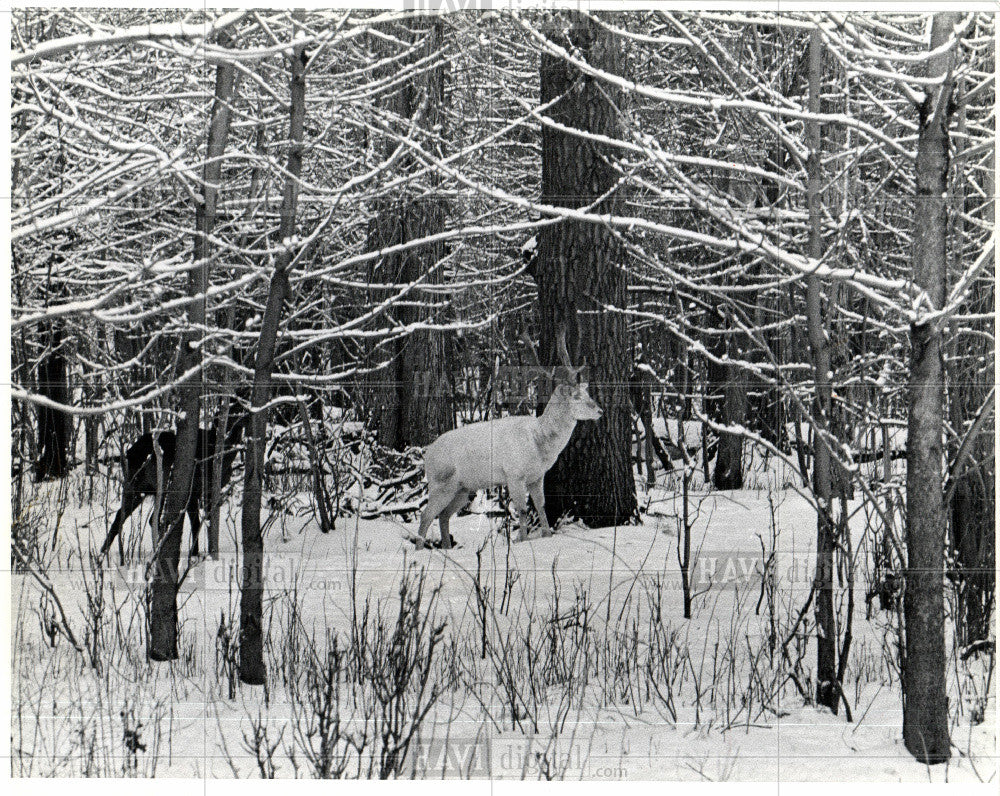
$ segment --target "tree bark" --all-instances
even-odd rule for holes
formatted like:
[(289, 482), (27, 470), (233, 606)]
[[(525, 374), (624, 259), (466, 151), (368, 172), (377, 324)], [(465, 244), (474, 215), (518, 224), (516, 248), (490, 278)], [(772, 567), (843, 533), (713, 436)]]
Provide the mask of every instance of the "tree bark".
[[(631, 359), (628, 326), (622, 313), (602, 310), (601, 304), (624, 308), (627, 304), (625, 272), (620, 266), (624, 255), (620, 241), (602, 226), (567, 220), (539, 231), (537, 279), (541, 325), (540, 351), (544, 362), (557, 363), (556, 341), (559, 328), (566, 326), (569, 352), (577, 363), (585, 358), (590, 365), (591, 394), (604, 411), (601, 421), (579, 423), (569, 443), (544, 480), (546, 512), (551, 525), (567, 512), (593, 528), (634, 522), (638, 513), (630, 456), (631, 423), (628, 383)], [(590, 205), (616, 185), (618, 176), (612, 165), (615, 150), (544, 125), (542, 129), (542, 203), (573, 208)], [(618, 111), (625, 97), (611, 86), (585, 76), (561, 58), (543, 52), (541, 59), (541, 99), (544, 104), (562, 96), (547, 114), (561, 125), (615, 138), (620, 137)], [(555, 13), (547, 33), (556, 44), (576, 52), (595, 66), (615, 74), (622, 74), (624, 57), (615, 36), (581, 13)], [(616, 190), (596, 205), (594, 212), (617, 212), (622, 200)]]
[[(738, 433), (722, 432), (719, 437), (713, 481), (715, 488), (721, 490), (731, 490), (742, 489), (744, 480), (743, 467), (743, 436)], [(722, 424), (729, 426), (741, 426), (745, 424), (747, 411), (747, 378), (742, 368), (732, 364), (726, 364), (723, 369), (724, 374), (722, 406)], [(730, 338), (729, 345), (733, 342)]]
[[(943, 383), (940, 325), (919, 316), (941, 309), (945, 296), (946, 266), (946, 197), (949, 162), (949, 130), (954, 48), (929, 59), (928, 77), (946, 77), (939, 89), (929, 91), (920, 109), (916, 166), (917, 191), (914, 221), (913, 282), (924, 294), (916, 319), (912, 322), (907, 453), (907, 560), (904, 575), (904, 608), (905, 650), (903, 680), (903, 735), (906, 748), (920, 761), (929, 764), (944, 762), (951, 756), (945, 683), (946, 670), (943, 589), (944, 513), (942, 487)], [(959, 13), (938, 13), (933, 17), (930, 49), (940, 48), (953, 35)]]
[[(179, 388), (180, 419), (178, 424), (174, 465), (171, 469), (159, 524), (161, 532), (155, 545), (151, 584), (148, 655), (151, 660), (163, 661), (177, 658), (177, 597), (180, 551), (184, 517), (192, 489), (199, 428), (200, 397), (203, 386), (203, 374), (201, 370)], [(217, 70), (215, 90), (203, 178), (203, 200), (196, 209), (196, 231), (193, 253), (198, 266), (189, 273), (189, 292), (192, 299), (187, 309), (188, 329), (182, 336), (178, 360), (180, 373), (185, 373), (198, 366), (201, 348), (196, 345), (205, 326), (211, 254), (210, 235), (215, 217), (222, 161), (229, 130), (231, 97), (233, 92), (235, 69), (228, 65), (220, 65)]]
[[(39, 455), (35, 464), (35, 476), (38, 481), (64, 477), (69, 471), (72, 425), (70, 416), (65, 411), (43, 406), (37, 408), (38, 440)], [(55, 320), (50, 326), (46, 351), (39, 366), (38, 385), (40, 395), (67, 406), (71, 399), (67, 375), (66, 357), (62, 349), (63, 339), (61, 323)]]
[[(213, 453), (212, 479), (208, 517), (208, 555), (213, 560), (218, 560), (221, 529), (221, 513), (223, 481), (222, 474), (229, 417), (234, 408), (235, 397), (231, 396), (225, 399), (218, 425), (221, 430), (216, 436), (216, 444)], [(248, 196), (258, 202), (262, 201), (261, 190), (264, 169), (262, 164), (267, 162), (265, 128), (262, 122), (255, 132), (255, 152), (258, 158), (251, 174)], [(251, 248), (250, 222), (258, 207), (252, 202), (247, 205), (243, 217), (245, 231), (238, 238), (238, 246), (244, 250)], [(245, 327), (246, 318), (239, 317), (236, 304), (229, 304), (224, 322), (227, 329), (236, 329), (238, 323)], [(243, 365), (243, 353), (238, 346), (228, 344), (228, 352), (236, 354), (239, 363)], [(246, 411), (246, 407), (237, 403), (234, 409), (242, 414)], [(220, 392), (229, 392), (223, 382)], [(243, 422), (247, 422), (248, 418), (242, 418)]]
[[(285, 301), (290, 298), (291, 290), (288, 272), (293, 256), (293, 238), (295, 233), (299, 178), (302, 167), (305, 108), (305, 68), (307, 57), (304, 47), (298, 45), (290, 59), (290, 109), (289, 148), (278, 235), (279, 245), (258, 341), (251, 401), (251, 431), (247, 443), (241, 528), (242, 554), (242, 578), (240, 608), (239, 670), (241, 682), (254, 685), (265, 684), (266, 670), (263, 657), (263, 541), (260, 522), (267, 416), (264, 409), (271, 396), (271, 383), (277, 338)], [(295, 20), (303, 19), (302, 11), (295, 11)]]
[[(825, 315), (823, 309), (823, 287), (818, 277), (807, 277), (807, 318), (809, 342), (815, 383), (814, 416), (815, 439), (813, 489), (817, 504), (817, 539), (815, 583), (815, 614), (817, 626), (817, 670), (816, 701), (836, 713), (839, 703), (836, 657), (837, 633), (833, 602), (833, 565), (832, 476), (831, 451), (826, 437), (830, 428), (832, 393), (830, 379), (831, 361)], [(811, 119), (806, 125), (809, 144), (807, 195), (810, 221), (809, 252), (811, 258), (819, 260), (823, 254), (821, 205), (822, 173), (821, 161), (822, 151), (820, 123)], [(809, 111), (814, 114), (820, 113), (823, 63), (822, 40), (818, 29), (813, 29), (809, 49)]]
[[(741, 356), (737, 341), (739, 335), (731, 329), (731, 318), (723, 305), (719, 304), (706, 315), (715, 326), (715, 333), (710, 335), (708, 346), (712, 357), (705, 357), (706, 393), (704, 404), (706, 416), (715, 423), (727, 426), (745, 425), (748, 403), (746, 394), (747, 380), (742, 368), (726, 362), (731, 355)], [(705, 447), (705, 472), (708, 477), (708, 461), (714, 457), (715, 465), (712, 475), (712, 485), (719, 490), (741, 489), (743, 485), (743, 436), (737, 433), (713, 432), (711, 434), (713, 441)]]

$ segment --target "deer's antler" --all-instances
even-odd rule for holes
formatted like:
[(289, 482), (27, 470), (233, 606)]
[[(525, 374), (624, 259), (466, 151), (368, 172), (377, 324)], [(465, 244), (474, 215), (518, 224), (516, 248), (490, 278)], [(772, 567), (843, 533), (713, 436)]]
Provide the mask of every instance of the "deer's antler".
[(568, 373), (568, 380), (572, 383), (576, 382), (580, 374), (586, 366), (585, 359), (581, 366), (577, 367), (573, 366), (568, 351), (566, 341), (566, 330), (565, 325), (561, 325), (557, 337), (557, 350), (563, 365), (566, 369)]

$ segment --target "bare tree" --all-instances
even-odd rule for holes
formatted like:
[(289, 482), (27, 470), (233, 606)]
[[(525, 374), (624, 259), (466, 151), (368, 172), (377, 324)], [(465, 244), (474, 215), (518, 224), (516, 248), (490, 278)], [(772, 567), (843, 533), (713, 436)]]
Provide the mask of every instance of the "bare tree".
[[(371, 375), (372, 416), (381, 444), (397, 450), (429, 443), (455, 425), (447, 332), (420, 328), (382, 343), (388, 357), (388, 365)], [(380, 46), (381, 54), (387, 58), (395, 55), (393, 45), (403, 42), (411, 48), (401, 65), (395, 57), (384, 71), (388, 75), (407, 65), (413, 74), (381, 98), (392, 134), (384, 138), (384, 157), (389, 158), (402, 136), (417, 135), (423, 148), (437, 157), (442, 155), (441, 125), (444, 121), (444, 82), (443, 21), (432, 17), (417, 17), (385, 26), (389, 36)], [(412, 294), (385, 311), (393, 326), (405, 328), (430, 321), (441, 312), (438, 295), (423, 288), (444, 282), (440, 264), (446, 253), (443, 243), (432, 243), (388, 253), (372, 261), (369, 278), (374, 299), (381, 302), (407, 284), (415, 286)], [(374, 251), (441, 233), (445, 226), (446, 206), (441, 196), (416, 180), (376, 201), (369, 236), (369, 247)], [(410, 155), (398, 164), (404, 174), (415, 171), (422, 164)]]
[[(950, 757), (946, 671), (943, 592), (945, 523), (942, 489), (943, 387), (941, 327), (938, 321), (929, 316), (944, 306), (947, 266), (946, 217), (949, 158), (949, 127), (952, 116), (952, 91), (958, 44), (933, 55), (928, 62), (928, 77), (942, 78), (941, 85), (928, 90), (919, 111), (919, 128), (916, 163), (916, 200), (914, 220), (913, 280), (922, 295), (910, 331), (911, 345), (906, 494), (907, 498), (906, 534), (907, 554), (904, 593), (905, 653), (903, 679), (903, 731), (905, 747), (918, 759), (928, 764), (944, 762)], [(939, 50), (954, 36), (959, 13), (937, 13), (932, 22), (930, 50)]]
[(155, 661), (177, 659), (177, 591), (179, 583), (179, 563), (183, 523), (192, 488), (199, 428), (200, 402), (203, 380), (198, 343), (204, 332), (212, 250), (210, 238), (215, 218), (223, 156), (229, 132), (231, 103), (235, 82), (235, 68), (230, 64), (220, 64), (216, 73), (215, 95), (208, 135), (207, 153), (203, 175), (201, 200), (197, 203), (194, 254), (196, 266), (189, 275), (188, 325), (181, 337), (178, 359), (180, 374), (187, 377), (179, 389), (180, 418), (178, 423), (174, 464), (171, 469), (159, 526), (160, 538), (154, 540), (154, 558), (151, 583), (148, 656)]
[[(247, 446), (241, 525), (242, 551), (242, 579), (240, 605), (240, 679), (245, 683), (258, 685), (266, 682), (266, 670), (263, 658), (262, 616), (263, 580), (263, 541), (260, 520), (267, 423), (267, 405), (271, 395), (276, 344), (285, 301), (291, 297), (289, 271), (294, 257), (302, 254), (295, 241), (296, 217), (303, 153), (303, 134), (305, 117), (306, 67), (308, 57), (305, 46), (296, 47), (288, 59), (290, 68), (289, 145), (278, 235), (279, 245), (258, 340), (251, 401), (252, 421)], [(303, 11), (297, 10), (293, 17), (298, 23), (303, 20)]]
[[(545, 479), (546, 510), (551, 525), (568, 512), (592, 527), (631, 523), (638, 513), (630, 460), (631, 418), (628, 383), (632, 363), (627, 321), (621, 314), (603, 310), (604, 305), (626, 307), (626, 278), (621, 263), (625, 252), (619, 238), (608, 229), (592, 223), (567, 220), (540, 230), (537, 273), (543, 361), (555, 362), (557, 332), (562, 324), (568, 327), (567, 341), (573, 361), (588, 361), (593, 396), (604, 411), (601, 421), (579, 427)], [(615, 190), (618, 179), (611, 157), (614, 151), (593, 141), (547, 125), (542, 130), (542, 203), (558, 207), (587, 207), (596, 212), (618, 212), (622, 201)], [(548, 112), (553, 121), (568, 128), (613, 137), (620, 134), (623, 94), (584, 75), (558, 54), (544, 50), (541, 60), (541, 102), (556, 102)], [(547, 34), (553, 45), (577, 52), (596, 66), (614, 74), (622, 73), (624, 61), (620, 41), (591, 17), (572, 12), (554, 14)]]
[[(832, 401), (831, 364), (826, 318), (823, 308), (822, 284), (817, 276), (809, 276), (807, 282), (807, 304), (808, 334), (815, 384), (815, 432), (813, 488), (817, 503), (817, 534), (816, 567), (814, 580), (817, 633), (817, 674), (816, 701), (836, 712), (839, 701), (836, 654), (837, 634), (833, 602), (833, 568), (832, 467), (829, 434)], [(809, 156), (808, 165), (809, 255), (819, 262), (823, 255), (821, 192), (822, 188), (822, 147), (819, 121), (815, 117), (808, 122)], [(820, 30), (813, 29), (809, 45), (809, 109), (812, 114), (821, 114), (821, 92), (823, 69), (823, 47)]]

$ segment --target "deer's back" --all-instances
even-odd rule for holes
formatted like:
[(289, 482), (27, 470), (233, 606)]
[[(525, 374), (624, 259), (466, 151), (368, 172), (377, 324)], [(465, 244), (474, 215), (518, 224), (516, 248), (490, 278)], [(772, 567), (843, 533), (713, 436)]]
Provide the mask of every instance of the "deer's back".
[[(131, 475), (136, 474), (145, 464), (150, 463), (155, 467), (155, 456), (153, 448), (154, 438), (153, 433), (145, 433), (128, 448), (125, 455), (126, 472)], [(162, 463), (165, 471), (172, 464), (176, 445), (176, 434), (171, 431), (163, 431), (155, 435), (158, 445), (162, 452)]]
[(466, 425), (445, 433), (426, 449), (424, 459), (427, 480), (446, 481), (457, 478), (466, 489), (474, 491), (507, 481), (513, 475), (533, 480), (538, 477), (536, 463), (537, 449), (534, 443), (533, 430), (537, 421), (532, 416), (513, 416)]
[[(154, 437), (153, 433), (145, 433), (126, 451), (125, 458), (126, 478), (130, 480), (140, 479), (140, 486), (149, 481), (155, 489), (156, 458), (153, 448)], [(199, 428), (198, 432), (195, 459), (195, 490), (200, 489), (200, 481), (204, 479), (206, 471), (201, 468), (211, 468), (215, 444), (215, 435), (214, 430)], [(175, 458), (177, 441), (175, 432), (167, 430), (155, 434), (158, 446), (162, 452), (161, 467), (163, 473), (168, 473), (172, 467)]]

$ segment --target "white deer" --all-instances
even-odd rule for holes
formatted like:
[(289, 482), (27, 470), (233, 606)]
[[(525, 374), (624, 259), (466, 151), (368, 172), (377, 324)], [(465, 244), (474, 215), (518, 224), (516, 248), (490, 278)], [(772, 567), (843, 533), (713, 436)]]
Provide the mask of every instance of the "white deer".
[(604, 412), (589, 395), (587, 383), (580, 381), (580, 373), (586, 366), (575, 367), (571, 365), (563, 329), (558, 335), (558, 351), (566, 372), (556, 379), (557, 368), (542, 371), (557, 383), (542, 416), (513, 416), (470, 424), (444, 433), (425, 450), (424, 465), (429, 491), (428, 500), (421, 517), (418, 538), (414, 540), (418, 549), (424, 548), (427, 531), (435, 518), (439, 520), (442, 548), (452, 548), (449, 526), (450, 517), (467, 503), (472, 494), (482, 489), (505, 484), (518, 514), (521, 541), (528, 536), (527, 497), (529, 493), (540, 517), (542, 537), (552, 533), (544, 511), (543, 478), (567, 444), (578, 420), (598, 420)]

